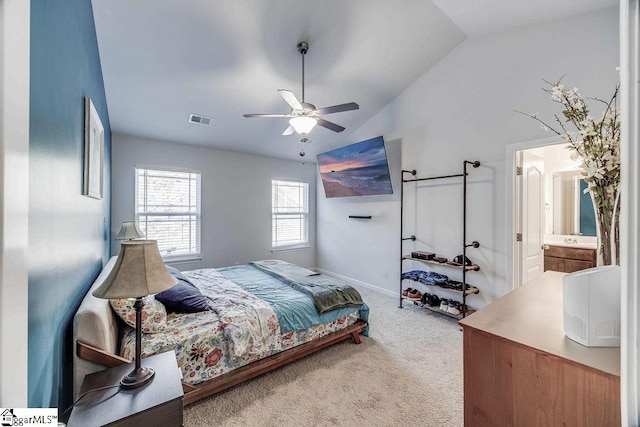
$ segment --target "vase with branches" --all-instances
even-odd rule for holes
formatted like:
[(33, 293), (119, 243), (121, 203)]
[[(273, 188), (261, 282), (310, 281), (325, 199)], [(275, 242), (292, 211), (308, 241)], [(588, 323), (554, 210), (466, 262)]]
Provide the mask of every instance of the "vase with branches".
[[(569, 89), (564, 86), (561, 79), (554, 83), (544, 80), (548, 86), (542, 90), (549, 94), (552, 100), (563, 107), (561, 115), (555, 114), (554, 126), (534, 114), (519, 112), (538, 121), (544, 130), (553, 132), (569, 144), (569, 148), (580, 163), (581, 173), (587, 185), (585, 192), (591, 192), (597, 219), (599, 252), (602, 265), (619, 264), (619, 246), (620, 178), (620, 118), (617, 102), (619, 86), (615, 88), (613, 95), (608, 101), (597, 98), (584, 98), (578, 88)], [(604, 111), (598, 119), (593, 117), (585, 100), (591, 100), (602, 104)]]

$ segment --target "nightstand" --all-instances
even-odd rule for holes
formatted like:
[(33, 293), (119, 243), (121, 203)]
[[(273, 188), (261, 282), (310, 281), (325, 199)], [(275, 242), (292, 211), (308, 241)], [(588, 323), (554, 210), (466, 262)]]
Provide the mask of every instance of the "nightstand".
[[(181, 372), (177, 365), (174, 350), (142, 359), (142, 365), (155, 369), (155, 375), (152, 381), (144, 386), (129, 390), (113, 388), (87, 394), (73, 410), (67, 425), (71, 427), (113, 426), (124, 427), (164, 426), (171, 427), (181, 427), (183, 422), (183, 391), (181, 381)], [(120, 379), (135, 366), (131, 363), (87, 375), (82, 383), (80, 394), (92, 389), (119, 384)]]

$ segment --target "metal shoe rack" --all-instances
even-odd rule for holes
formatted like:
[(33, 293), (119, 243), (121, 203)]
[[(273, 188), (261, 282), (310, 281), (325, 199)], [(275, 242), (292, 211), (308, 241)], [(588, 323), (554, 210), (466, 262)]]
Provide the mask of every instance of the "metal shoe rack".
[[(462, 291), (443, 288), (461, 295), (462, 301), (462, 309), (460, 315), (450, 313), (428, 305), (424, 305), (424, 308), (455, 318), (460, 319), (471, 313), (466, 304), (466, 297), (470, 294), (478, 293), (479, 289), (467, 284), (467, 271), (477, 271), (481, 268), (475, 264), (468, 266), (464, 265), (468, 248), (471, 247), (477, 248), (481, 245), (476, 241), (467, 244), (467, 168), (470, 164), (473, 168), (477, 168), (481, 165), (479, 161), (463, 161), (463, 172), (459, 174), (437, 176), (417, 178), (417, 170), (402, 170), (401, 200), (400, 229), (401, 242), (400, 247), (400, 269), (402, 274), (403, 268), (402, 262), (407, 260), (420, 262), (450, 268), (462, 270)], [(404, 202), (404, 184), (426, 181), (457, 178), (461, 177), (463, 179), (463, 198), (462, 245), (463, 265), (458, 266), (425, 259), (415, 258), (410, 255), (403, 255), (403, 243), (408, 240), (415, 241), (417, 236), (413, 235), (404, 238), (403, 218)], [(405, 299), (412, 302), (417, 303), (415, 300), (406, 298), (402, 294), (402, 279), (400, 279), (399, 295), (400, 295), (399, 307), (402, 308)], [(409, 178), (405, 179), (405, 174), (409, 174), (414, 178)]]

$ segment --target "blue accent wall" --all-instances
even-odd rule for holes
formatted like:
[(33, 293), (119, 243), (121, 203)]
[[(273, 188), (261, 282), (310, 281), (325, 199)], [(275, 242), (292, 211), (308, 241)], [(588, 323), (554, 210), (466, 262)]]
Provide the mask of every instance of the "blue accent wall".
[[(110, 219), (111, 133), (92, 9), (91, 0), (31, 0), (30, 104), (29, 245), (28, 406), (33, 407), (57, 407), (63, 410), (72, 403), (72, 322), (74, 314), (88, 288), (100, 271), (110, 252)], [(83, 196), (84, 122), (84, 96), (92, 99), (105, 129), (105, 158), (104, 195), (102, 200)]]

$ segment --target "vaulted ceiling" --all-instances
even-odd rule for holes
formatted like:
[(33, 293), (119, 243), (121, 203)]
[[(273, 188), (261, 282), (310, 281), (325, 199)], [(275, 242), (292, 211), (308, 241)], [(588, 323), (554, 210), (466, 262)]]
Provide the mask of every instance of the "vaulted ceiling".
[[(321, 107), (354, 101), (360, 105), (359, 110), (334, 114), (324, 117), (347, 128), (339, 134), (317, 126), (308, 136), (316, 141), (305, 147), (310, 161), (315, 160), (315, 154), (352, 142), (348, 137), (467, 37), (615, 5), (616, 0), (509, 0), (393, 0), (241, 0), (227, 1), (191, 0), (92, 0), (111, 125), (114, 132), (182, 143), (195, 144), (285, 158), (298, 158), (300, 135), (281, 136), (288, 123), (286, 118), (242, 118), (243, 113), (289, 113), (289, 108), (275, 90), (288, 88), (301, 98), (301, 58), (295, 47), (299, 41), (306, 41), (311, 45), (305, 59), (305, 100)], [(188, 123), (191, 113), (212, 118), (210, 125)]]

